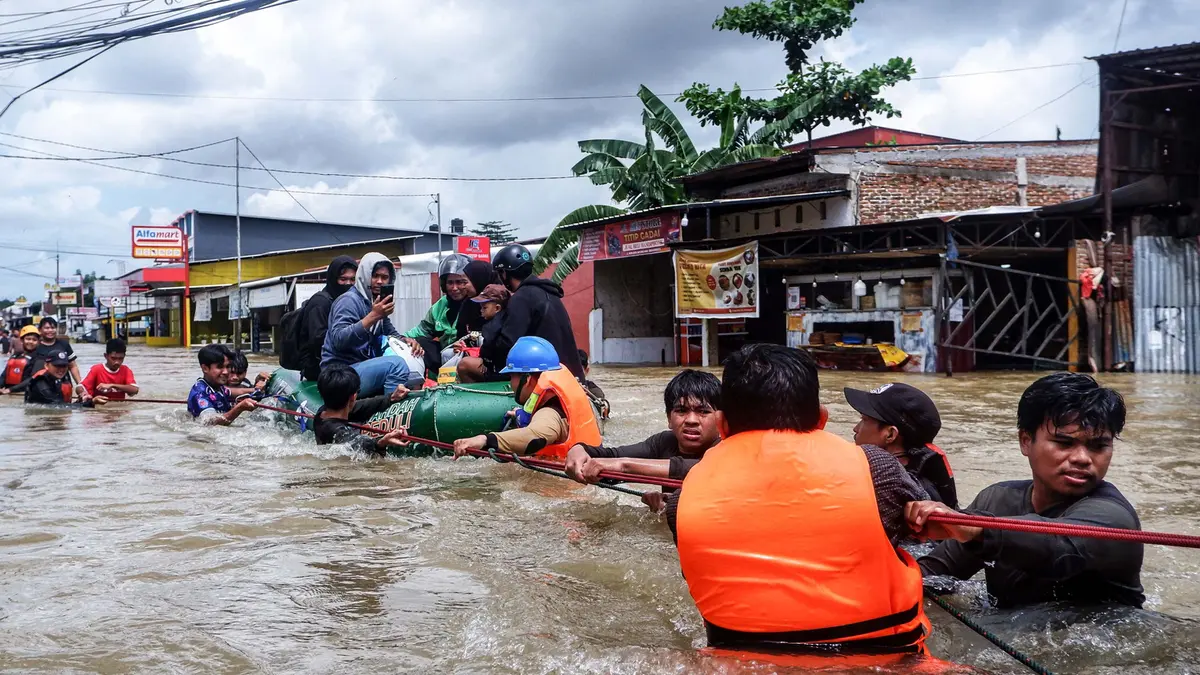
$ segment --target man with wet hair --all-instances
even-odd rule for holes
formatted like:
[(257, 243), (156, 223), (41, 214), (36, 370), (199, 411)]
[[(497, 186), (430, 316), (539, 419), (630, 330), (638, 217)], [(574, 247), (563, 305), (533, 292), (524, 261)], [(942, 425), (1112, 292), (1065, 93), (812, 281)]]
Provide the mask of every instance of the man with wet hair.
[(807, 352), (776, 345), (753, 344), (736, 351), (724, 364), (719, 422), (724, 439), (688, 472), (681, 488), (667, 499), (667, 522), (675, 535), (683, 576), (705, 624), (709, 647), (749, 651), (798, 652), (827, 649), (844, 653), (921, 651), (931, 627), (922, 610), (922, 577), (914, 559), (895, 545), (906, 533), (903, 505), (926, 494), (892, 455), (883, 449), (865, 449), (823, 430), (829, 414), (820, 401), (817, 365)]
[[(664, 391), (664, 404), (669, 428), (635, 444), (615, 447), (576, 445), (568, 453), (564, 470), (570, 477), (584, 484), (599, 482), (601, 471), (613, 471), (676, 479), (683, 479), (691, 468), (700, 461), (706, 451), (719, 442), (718, 417), (721, 401), (721, 382), (712, 374), (697, 370), (685, 369), (672, 378)], [(643, 501), (654, 510), (662, 510), (664, 492), (646, 492)]]
[(396, 429), (381, 437), (361, 433), (351, 424), (365, 424), (373, 415), (383, 412), (401, 398), (399, 394), (381, 395), (359, 400), (357, 394), (360, 387), (360, 377), (353, 368), (341, 365), (334, 365), (322, 371), (318, 378), (317, 385), (324, 404), (314, 415), (314, 433), (318, 445), (344, 443), (359, 451), (374, 455), (384, 455), (389, 447), (398, 447), (408, 444), (400, 438), (406, 433), (406, 429)]
[[(1121, 395), (1081, 373), (1055, 373), (1033, 383), (1020, 398), (1017, 416), (1021, 453), (1028, 458), (1033, 479), (998, 483), (983, 490), (963, 512), (972, 514), (1136, 530), (1141, 528), (1136, 511), (1114, 485), (1104, 481), (1112, 456), (1114, 439), (1122, 432), (1127, 411)], [(1014, 607), (1050, 601), (1066, 601), (1077, 604), (1113, 603), (1141, 608), (1144, 598), (1140, 577), (1144, 545), (1136, 543), (1018, 532), (927, 522), (930, 514), (955, 512), (941, 503), (926, 501), (907, 505), (907, 516), (912, 529), (924, 538), (945, 540), (919, 562), (925, 575), (968, 579), (983, 568), (989, 593), (1000, 607)]]

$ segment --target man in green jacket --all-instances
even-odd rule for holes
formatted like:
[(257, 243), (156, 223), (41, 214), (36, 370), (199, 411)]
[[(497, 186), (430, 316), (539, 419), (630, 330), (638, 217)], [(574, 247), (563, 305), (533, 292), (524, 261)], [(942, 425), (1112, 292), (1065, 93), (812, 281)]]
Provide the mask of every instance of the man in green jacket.
[(423, 347), (426, 370), (435, 378), (444, 360), (453, 356), (452, 346), (469, 332), (479, 330), (484, 323), (477, 304), (469, 301), (492, 281), (493, 270), (489, 263), (473, 260), (463, 254), (452, 254), (443, 259), (439, 267), (439, 280), (442, 296), (430, 309), (419, 324), (405, 333), (406, 337), (414, 338)]

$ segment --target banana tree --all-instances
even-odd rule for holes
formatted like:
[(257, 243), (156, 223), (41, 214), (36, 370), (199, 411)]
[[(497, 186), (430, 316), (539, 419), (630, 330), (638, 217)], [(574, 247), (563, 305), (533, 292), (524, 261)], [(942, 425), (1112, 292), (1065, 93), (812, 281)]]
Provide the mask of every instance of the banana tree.
[(717, 147), (700, 153), (676, 114), (644, 84), (637, 94), (643, 105), (644, 142), (615, 139), (596, 139), (579, 141), (579, 149), (586, 155), (572, 167), (573, 175), (589, 177), (594, 184), (609, 186), (614, 202), (625, 206), (590, 205), (571, 211), (554, 229), (535, 260), (535, 271), (540, 272), (554, 262), (558, 263), (554, 276), (561, 280), (577, 267), (578, 232), (564, 227), (599, 218), (686, 202), (688, 198), (680, 180), (685, 176), (731, 164), (782, 155), (781, 145), (791, 139), (786, 137), (786, 121), (805, 114), (814, 101), (804, 102), (782, 120), (765, 125), (753, 133), (749, 131), (749, 115), (735, 113), (741, 90), (734, 89), (722, 120), (720, 141)]

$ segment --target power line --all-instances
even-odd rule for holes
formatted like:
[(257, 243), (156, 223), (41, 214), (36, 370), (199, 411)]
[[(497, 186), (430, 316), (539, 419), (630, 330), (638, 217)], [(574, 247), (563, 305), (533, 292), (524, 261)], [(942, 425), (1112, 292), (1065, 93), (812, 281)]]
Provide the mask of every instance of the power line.
[[(288, 96), (267, 96), (177, 93), (169, 92), (125, 91), (61, 88), (43, 88), (48, 92), (117, 96), (169, 98), (188, 99), (278, 102), (353, 103), (502, 103), (584, 101), (637, 99), (637, 94), (554, 95), (546, 96), (496, 97), (389, 97), (367, 98), (340, 97)], [(928, 76), (912, 77), (913, 82), (1011, 73), (1082, 65), (1080, 61), (996, 70)], [(777, 91), (776, 87), (745, 88), (742, 92), (770, 92)], [(659, 95), (670, 97), (680, 96), (681, 91)], [(0, 88), (17, 86), (0, 84)]]
[(1061, 99), (1080, 87), (1090, 82), (1095, 77), (1090, 77), (1082, 80), (1066, 91), (1050, 100), (1023, 114), (1005, 124), (982, 136), (978, 137), (975, 141), (980, 141), (1006, 128)]
[(0, 242), (0, 245), (7, 249), (35, 252), (41, 252), (48, 253), (52, 252), (75, 255), (93, 256), (102, 257), (106, 256), (111, 257), (129, 257), (129, 251), (127, 250), (118, 253), (112, 252), (101, 252), (97, 250), (87, 251), (80, 250), (50, 249), (32, 247), (18, 243)]
[(30, 276), (51, 279), (55, 279), (52, 276), (39, 274), (6, 266), (0, 265), (0, 269), (7, 270), (7, 271), (25, 276)]
[[(113, 170), (158, 177), (187, 182), (225, 187), (238, 187), (234, 183), (179, 176), (144, 170), (106, 164), (97, 161), (82, 159), (74, 159), (38, 150), (18, 147), (18, 149), (28, 152), (32, 152), (48, 155), (52, 158), (65, 159)], [(290, 190), (295, 194), (309, 194), (323, 196), (378, 198), (420, 197), (428, 197), (430, 193), (403, 194), (389, 193), (380, 194), (370, 193), (350, 193), (307, 190)], [(48, 158), (23, 155), (0, 154), (0, 158), (31, 160), (43, 160)], [(251, 186), (240, 186), (246, 189), (264, 192), (289, 192), (288, 190)], [(9, 144), (0, 143), (0, 146), (11, 147), (17, 147)]]
[[(98, 162), (114, 160), (154, 158), (195, 166), (224, 169), (236, 169), (234, 165), (182, 159), (168, 156), (227, 142), (234, 139), (229, 139), (183, 149), (154, 153), (126, 153), (1, 132), (0, 135), (33, 142), (37, 142), (93, 152), (109, 153), (112, 157), (72, 157), (45, 153), (50, 157), (17, 157), (25, 160)], [(401, 176), (381, 174), (365, 174), (338, 172), (326, 172), (270, 168), (264, 167), (241, 167), (246, 170), (272, 172), (280, 174), (316, 176), (320, 177), (374, 179), (404, 181), (456, 182), (514, 182), (580, 179), (580, 175), (495, 177), (451, 177)], [(24, 151), (41, 152), (0, 143), (0, 146), (11, 147)], [(429, 196), (424, 194), (408, 196)]]
[(251, 149), (243, 142), (239, 138), (237, 142), (241, 144), (249, 153), (279, 186), (314, 222), (320, 224), (321, 222), (305, 205), (298, 200), (292, 192), (287, 189), (284, 185), (265, 165)]
[(1128, 3), (1128, 0), (1124, 0), (1122, 6), (1121, 12), (1114, 40), (1113, 51), (1115, 52), (1117, 49)]

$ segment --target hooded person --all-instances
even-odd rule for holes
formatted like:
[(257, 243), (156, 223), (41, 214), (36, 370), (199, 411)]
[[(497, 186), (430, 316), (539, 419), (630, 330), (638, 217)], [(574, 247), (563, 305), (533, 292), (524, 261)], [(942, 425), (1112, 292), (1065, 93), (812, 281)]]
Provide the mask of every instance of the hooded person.
[(338, 256), (332, 260), (327, 270), (325, 287), (304, 303), (299, 321), (299, 334), (297, 340), (300, 359), (304, 365), (301, 371), (303, 379), (310, 381), (316, 381), (319, 375), (323, 347), (329, 322), (329, 316), (334, 300), (354, 286), (358, 264), (352, 256)]
[(415, 355), (421, 356), (421, 347), (411, 338), (400, 336), (389, 319), (394, 309), (394, 283), (396, 275), (395, 266), (383, 254), (372, 252), (363, 256), (356, 271), (353, 290), (343, 293), (334, 300), (330, 311), (328, 327), (322, 349), (321, 368), (336, 364), (348, 365), (358, 373), (360, 378), (359, 397), (366, 397), (386, 393), (390, 395), (402, 386), (419, 387), (424, 378), (420, 373), (411, 373), (404, 359), (398, 356), (383, 356), (385, 337), (397, 337), (410, 346)]
[(484, 323), (477, 304), (470, 301), (492, 281), (493, 272), (489, 263), (473, 260), (462, 254), (451, 254), (442, 260), (439, 266), (439, 280), (442, 296), (431, 307), (420, 323), (405, 333), (406, 337), (416, 340), (424, 350), (424, 358), (426, 370), (435, 374), (443, 363), (443, 351), (448, 349), (460, 338), (472, 331), (480, 330)]

